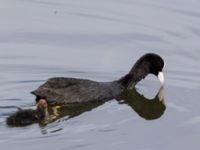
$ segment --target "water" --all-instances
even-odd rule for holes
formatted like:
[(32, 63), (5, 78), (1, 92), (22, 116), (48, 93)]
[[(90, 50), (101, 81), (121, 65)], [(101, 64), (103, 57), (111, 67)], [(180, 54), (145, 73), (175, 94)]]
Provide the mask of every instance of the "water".
[[(199, 95), (200, 83), (200, 52), (199, 47), (200, 29), (199, 25), (200, 11), (200, 2), (195, 0), (170, 0), (166, 1), (150, 0), (84, 0), (58, 0), (2, 0), (0, 7), (0, 71), (1, 83), (0, 92), (0, 149), (42, 149), (46, 148), (51, 149), (110, 149), (115, 150), (119, 149), (156, 150), (160, 149), (167, 150), (178, 150), (199, 149), (200, 128)], [(16, 107), (35, 108), (34, 96), (29, 93), (43, 83), (50, 77), (61, 76), (93, 79), (99, 81), (108, 81), (116, 79), (127, 73), (136, 60), (143, 54), (149, 52), (159, 53), (166, 61), (165, 69), (164, 102), (166, 108), (159, 118), (152, 120), (143, 119), (129, 104), (120, 104), (115, 100), (106, 102), (69, 120), (66, 115), (45, 127), (41, 127), (37, 124), (20, 128), (11, 128), (6, 126), (5, 119), (9, 114), (16, 111)], [(148, 98), (153, 98), (159, 90), (161, 84), (152, 76), (148, 76), (148, 78), (137, 85), (138, 92), (142, 93)]]

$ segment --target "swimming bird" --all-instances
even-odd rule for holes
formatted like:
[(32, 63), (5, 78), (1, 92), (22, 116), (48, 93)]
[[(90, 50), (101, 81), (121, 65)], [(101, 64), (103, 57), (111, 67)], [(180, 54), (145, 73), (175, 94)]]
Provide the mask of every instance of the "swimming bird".
[(163, 85), (164, 80), (163, 71), (164, 64), (164, 60), (158, 55), (153, 53), (148, 53), (139, 58), (128, 73), (120, 79), (109, 82), (100, 82), (84, 79), (71, 78), (61, 77), (57, 77), (51, 78), (37, 89), (31, 92), (33, 94), (36, 96), (36, 102), (40, 101), (40, 99), (45, 99), (48, 104), (62, 105), (66, 105), (74, 103), (83, 103), (93, 101), (105, 101), (116, 97), (122, 93), (123, 91), (128, 90), (134, 89), (135, 85), (141, 80), (145, 78), (149, 74), (153, 74), (158, 77), (158, 78)]
[(36, 109), (24, 109), (18, 108), (18, 111), (12, 114), (8, 117), (6, 118), (6, 122), (8, 126), (13, 126), (17, 127), (18, 125), (18, 127), (30, 125), (34, 123), (39, 122), (45, 118), (46, 117), (47, 107), (47, 101), (43, 99), (41, 99), (37, 104)]

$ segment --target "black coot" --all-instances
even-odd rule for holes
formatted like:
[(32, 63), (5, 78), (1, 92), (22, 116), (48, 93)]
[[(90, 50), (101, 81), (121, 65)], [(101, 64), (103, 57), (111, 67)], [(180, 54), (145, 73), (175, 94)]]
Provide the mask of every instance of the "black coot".
[(147, 76), (149, 73), (156, 75), (163, 84), (164, 79), (162, 71), (164, 66), (164, 61), (158, 54), (149, 53), (144, 55), (137, 61), (128, 74), (117, 80), (110, 82), (99, 82), (83, 79), (70, 78), (58, 77), (49, 79), (49, 80), (34, 91), (30, 92), (36, 96), (36, 101), (39, 101), (41, 99), (46, 99), (47, 103), (51, 104), (66, 105), (72, 103), (80, 103), (94, 101), (101, 101), (108, 100), (114, 98), (118, 96), (124, 91), (128, 89), (133, 89), (136, 83)]

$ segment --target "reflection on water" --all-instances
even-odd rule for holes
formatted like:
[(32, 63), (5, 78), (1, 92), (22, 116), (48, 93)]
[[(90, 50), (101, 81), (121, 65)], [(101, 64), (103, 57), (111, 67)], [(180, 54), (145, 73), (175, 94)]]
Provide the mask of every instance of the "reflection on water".
[[(27, 110), (23, 110), (19, 109), (16, 113), (13, 114), (18, 115), (19, 119), (21, 118), (21, 122), (17, 121), (13, 124), (8, 124), (11, 126), (18, 126), (16, 127), (23, 126), (21, 127), (37, 122), (43, 128), (48, 124), (53, 122), (61, 118), (65, 118), (64, 121), (71, 119), (80, 115), (83, 113), (90, 111), (104, 104), (107, 101), (90, 101), (92, 102), (68, 104), (69, 105), (61, 106), (48, 105), (48, 106), (45, 110), (45, 114), (46, 114), (44, 119), (36, 121), (36, 118), (33, 118), (34, 116), (34, 110), (31, 109)], [(163, 88), (162, 86), (156, 96), (152, 99), (145, 98), (145, 97), (136, 91), (136, 89), (130, 90), (125, 90), (122, 94), (118, 96), (116, 100), (121, 104), (125, 104), (129, 106), (141, 117), (147, 120), (151, 120), (160, 118), (163, 114), (166, 108), (166, 107), (164, 103), (164, 93)], [(38, 114), (43, 115), (43, 111), (38, 111), (35, 115), (36, 115), (37, 118)], [(61, 130), (55, 129), (57, 130), (51, 131), (52, 132), (56, 132)], [(9, 107), (1, 107), (4, 108), (12, 108), (11, 106)], [(29, 115), (30, 119), (27, 118)]]
[[(131, 90), (127, 90), (122, 93), (117, 99), (119, 102), (119, 104), (125, 104), (129, 106), (141, 117), (147, 120), (151, 120), (160, 118), (164, 113), (166, 107), (164, 103), (164, 95), (163, 87), (161, 87), (155, 98), (151, 99), (151, 100), (138, 93), (135, 89)], [(92, 101), (94, 102), (75, 104), (68, 105), (66, 106), (62, 106), (58, 108), (55, 108), (58, 106), (49, 106), (48, 109), (48, 117), (47, 115), (45, 119), (40, 122), (40, 126), (43, 126), (56, 120), (63, 117), (67, 116), (67, 120), (66, 118), (65, 121), (78, 116), (84, 113), (102, 105), (106, 102), (104, 101)]]
[(122, 94), (120, 98), (124, 100), (120, 103), (126, 104), (132, 108), (139, 116), (147, 120), (151, 120), (160, 118), (163, 115), (166, 108), (164, 101), (164, 90), (162, 86), (159, 91), (155, 97), (156, 98), (154, 98), (150, 100), (146, 98), (142, 95), (141, 95), (135, 90), (130, 91), (126, 91)]

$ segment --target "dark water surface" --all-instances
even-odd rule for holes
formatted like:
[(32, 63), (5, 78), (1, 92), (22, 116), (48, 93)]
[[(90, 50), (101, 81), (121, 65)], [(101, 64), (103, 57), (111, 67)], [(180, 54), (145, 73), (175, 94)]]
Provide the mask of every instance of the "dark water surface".
[[(200, 129), (200, 77), (200, 48), (199, 44), (200, 34), (200, 2), (193, 0), (169, 0), (165, 2), (156, 0), (66, 0), (6, 0), (0, 6), (0, 78), (0, 136), (0, 149), (31, 149), (44, 150), (44, 148), (51, 150), (56, 149), (60, 150), (65, 149), (98, 150), (106, 149), (115, 150), (178, 150), (199, 149)], [(104, 103), (85, 107), (79, 107), (80, 112), (70, 119), (68, 109), (63, 110), (63, 116), (56, 121), (44, 127), (34, 124), (30, 126), (18, 128), (9, 128), (5, 123), (5, 118), (10, 114), (16, 111), (16, 107), (29, 108), (34, 108), (36, 98), (29, 93), (51, 77), (62, 76), (93, 79), (99, 81), (108, 81), (116, 79), (127, 73), (137, 59), (146, 52), (152, 52), (160, 54), (166, 61), (165, 72), (164, 99), (160, 101), (155, 101), (160, 107), (161, 112), (152, 120), (148, 120), (148, 112), (140, 110), (141, 102), (146, 104), (147, 100), (139, 95), (128, 93), (134, 98), (133, 102), (127, 101), (119, 103), (116, 99)], [(152, 76), (148, 76), (148, 78), (137, 85), (138, 92), (149, 99), (155, 97), (160, 88), (160, 83)]]

